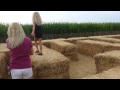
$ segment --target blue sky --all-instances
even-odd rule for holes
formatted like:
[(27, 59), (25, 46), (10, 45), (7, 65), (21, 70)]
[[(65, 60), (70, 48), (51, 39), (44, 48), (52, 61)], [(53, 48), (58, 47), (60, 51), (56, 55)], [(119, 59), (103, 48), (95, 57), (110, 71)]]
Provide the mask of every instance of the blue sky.
[[(55, 22), (73, 22), (77, 23), (92, 22), (120, 22), (120, 11), (39, 11), (40, 14), (44, 23)], [(34, 11), (0, 11), (0, 23), (4, 23), (19, 22), (23, 24), (31, 24), (32, 22), (32, 15)]]

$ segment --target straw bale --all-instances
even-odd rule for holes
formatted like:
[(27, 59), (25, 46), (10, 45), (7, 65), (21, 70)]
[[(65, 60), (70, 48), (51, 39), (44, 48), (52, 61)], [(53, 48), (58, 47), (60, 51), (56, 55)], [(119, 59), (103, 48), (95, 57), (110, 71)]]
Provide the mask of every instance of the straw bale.
[[(46, 46), (46, 47), (50, 48), (50, 42), (53, 41), (65, 40), (67, 40), (63, 38), (60, 38), (56, 39), (52, 39), (42, 40), (42, 45)], [(32, 41), (32, 44), (35, 45), (35, 43), (36, 42)], [(37, 41), (37, 43), (38, 43), (38, 42)]]
[(71, 60), (78, 60), (77, 57), (78, 59), (77, 54), (77, 46), (74, 44), (63, 41), (52, 41), (51, 44), (51, 49), (55, 50), (61, 53), (67, 57), (70, 58), (70, 57), (74, 59)]
[(93, 40), (102, 41), (106, 42), (115, 43), (120, 43), (120, 40), (119, 39), (111, 38), (102, 38), (104, 37), (101, 38), (91, 37), (88, 39)]
[[(52, 79), (50, 78), (55, 79), (68, 79), (70, 78), (69, 73), (69, 59), (60, 53), (54, 50), (48, 48), (44, 46), (43, 47), (43, 53), (42, 57), (41, 55), (31, 55), (31, 58), (33, 70), (34, 78), (37, 79), (49, 79), (47, 78)], [(35, 47), (34, 48), (35, 50)]]
[(88, 39), (97, 38), (106, 38), (107, 36), (108, 35), (104, 35), (100, 36), (88, 36), (87, 40)]
[(108, 45), (105, 49), (104, 47), (104, 52), (106, 52), (114, 50), (120, 50), (120, 44), (116, 43), (114, 44)]
[(113, 38), (120, 39), (120, 34), (116, 34), (118, 35), (106, 35), (107, 38)]
[(51, 44), (51, 48), (61, 52), (62, 53), (73, 52), (77, 52), (77, 46), (74, 44), (69, 43), (64, 41), (52, 41)]
[(66, 41), (71, 43), (76, 44), (76, 41), (81, 40), (86, 40), (88, 38), (86, 37), (71, 37), (73, 38), (69, 38), (63, 41)]
[[(50, 47), (49, 44), (50, 46), (49, 42), (51, 41), (58, 40), (67, 40), (64, 38), (59, 38), (57, 39), (52, 39), (42, 40), (42, 44), (48, 47)], [(36, 42), (32, 41), (32, 44), (35, 45), (35, 43)], [(38, 42), (37, 41), (37, 43), (38, 43)]]
[(103, 71), (102, 73), (97, 74), (87, 77), (82, 78), (84, 79), (120, 79), (120, 66), (118, 66), (113, 68), (112, 68), (107, 71)]
[(0, 43), (0, 53), (8, 53), (9, 51), (8, 47), (7, 49), (7, 44), (5, 43)]
[(7, 54), (3, 53), (0, 53), (0, 75), (1, 79), (5, 79), (10, 77), (8, 74), (7, 68), (8, 62), (8, 58)]
[(109, 69), (120, 65), (120, 50), (114, 50), (116, 51), (111, 51), (103, 53), (100, 53), (94, 56), (96, 66), (97, 70), (97, 73), (99, 73)]
[(50, 41), (52, 40), (43, 40), (42, 43), (43, 45), (49, 48), (51, 48), (51, 46)]
[(91, 56), (95, 56), (93, 55), (104, 52), (104, 48), (111, 45), (111, 43), (104, 42), (100, 41), (88, 40), (85, 40), (81, 41), (77, 41), (78, 51), (79, 53)]
[(67, 39), (64, 38), (59, 38), (55, 39), (50, 39), (53, 40), (58, 40), (56, 41), (61, 40), (63, 41)]

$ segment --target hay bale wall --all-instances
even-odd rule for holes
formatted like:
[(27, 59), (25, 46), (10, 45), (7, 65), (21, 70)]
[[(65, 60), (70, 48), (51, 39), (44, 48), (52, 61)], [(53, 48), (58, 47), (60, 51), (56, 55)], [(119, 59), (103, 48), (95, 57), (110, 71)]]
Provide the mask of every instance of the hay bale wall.
[(116, 34), (118, 35), (106, 35), (107, 38), (113, 38), (120, 39), (120, 34)]
[(76, 44), (76, 41), (81, 40), (86, 40), (88, 38), (86, 37), (74, 37), (72, 38), (68, 38), (62, 41), (65, 41), (71, 43)]
[(5, 43), (0, 43), (0, 73), (1, 79), (7, 79), (12, 78), (8, 75), (7, 66), (9, 63), (9, 54), (10, 52), (8, 48), (7, 50), (7, 44)]
[[(46, 48), (48, 47), (43, 46), (43, 50), (44, 54), (43, 56), (35, 55), (31, 55), (32, 66), (33, 68), (33, 73), (34, 75), (33, 74), (34, 79), (68, 79), (70, 78), (69, 71), (69, 58), (66, 57), (60, 53), (51, 49)], [(0, 78), (4, 79), (8, 79), (12, 78), (8, 75), (7, 69), (7, 66), (9, 62), (9, 51), (6, 47), (6, 44), (2, 44), (4, 45), (1, 45), (0, 50)], [(35, 51), (35, 46), (34, 49)]]
[(79, 53), (84, 54), (90, 56), (94, 56), (95, 54), (102, 53), (104, 52), (104, 48), (112, 44), (109, 44), (111, 43), (97, 41), (89, 40), (85, 40), (81, 41), (77, 41), (78, 51)]
[(3, 79), (7, 79), (11, 77), (8, 75), (7, 67), (9, 58), (7, 54), (3, 53), (0, 53), (0, 78)]
[[(42, 40), (42, 45), (46, 46), (46, 47), (50, 48), (51, 46), (50, 42), (52, 41), (56, 41), (57, 40), (57, 41), (61, 40), (65, 41), (63, 40), (67, 40), (63, 38), (58, 38), (58, 39), (54, 39)], [(32, 41), (32, 44), (35, 45), (35, 43), (36, 42)], [(38, 43), (38, 42), (37, 41), (37, 43)]]
[[(31, 57), (32, 65), (33, 69), (34, 79), (68, 79), (70, 78), (69, 71), (69, 64), (70, 60), (66, 57), (60, 53), (54, 50), (48, 48), (44, 46), (43, 47), (43, 54), (42, 56), (40, 55), (41, 56), (37, 55), (32, 55)], [(35, 46), (34, 49), (35, 51)]]
[(51, 44), (51, 49), (55, 50), (61, 53), (67, 57), (71, 60), (75, 61), (78, 60), (77, 51), (77, 46), (74, 44), (63, 41), (52, 41), (50, 42)]
[(120, 66), (120, 50), (114, 50), (116, 51), (112, 51), (98, 54), (94, 56), (96, 66), (97, 72), (98, 73), (99, 73), (112, 68), (118, 66)]
[(91, 56), (93, 56), (99, 53), (103, 53), (109, 51), (116, 50), (120, 50), (120, 44), (116, 43), (114, 44), (107, 42), (100, 41), (88, 40), (84, 40), (82, 41), (77, 41), (78, 51), (79, 53)]
[(101, 73), (90, 76), (82, 78), (85, 79), (120, 79), (120, 66), (116, 67), (115, 67), (111, 69), (109, 69), (108, 71), (104, 71)]
[(105, 38), (101, 37), (103, 38), (92, 37), (87, 38), (91, 40), (101, 41), (113, 43), (120, 43), (120, 40), (119, 39), (111, 38)]

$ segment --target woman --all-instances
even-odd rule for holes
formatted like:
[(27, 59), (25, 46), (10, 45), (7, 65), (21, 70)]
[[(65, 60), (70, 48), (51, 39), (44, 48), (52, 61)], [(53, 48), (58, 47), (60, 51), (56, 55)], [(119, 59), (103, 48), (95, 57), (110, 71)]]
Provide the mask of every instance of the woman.
[[(42, 38), (42, 32), (41, 28), (42, 22), (40, 15), (38, 12), (34, 12), (33, 15), (33, 19), (32, 17), (33, 23), (33, 27), (31, 35), (34, 37), (35, 44), (37, 51), (35, 53), (39, 54), (37, 55), (42, 55), (43, 54), (42, 51), (42, 42), (41, 44)], [(39, 44), (40, 51), (39, 49), (38, 49), (38, 44)], [(37, 42), (38, 40), (38, 43)]]
[(33, 73), (32, 68), (30, 57), (30, 55), (33, 55), (33, 50), (32, 41), (27, 37), (26, 36), (21, 25), (15, 22), (11, 24), (10, 24), (8, 28), (7, 35), (8, 33), (8, 39), (6, 40), (7, 44), (7, 46), (10, 50), (10, 70), (12, 78), (13, 79), (28, 79), (32, 78)]

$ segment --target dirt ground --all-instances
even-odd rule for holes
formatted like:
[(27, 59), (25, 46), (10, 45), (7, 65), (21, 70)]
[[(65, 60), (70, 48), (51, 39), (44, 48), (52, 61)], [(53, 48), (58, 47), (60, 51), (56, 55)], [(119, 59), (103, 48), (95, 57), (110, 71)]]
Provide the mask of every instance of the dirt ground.
[(78, 54), (78, 56), (79, 60), (77, 61), (71, 61), (70, 64), (70, 79), (80, 79), (87, 76), (96, 74), (96, 71), (95, 60), (91, 57), (84, 55)]

